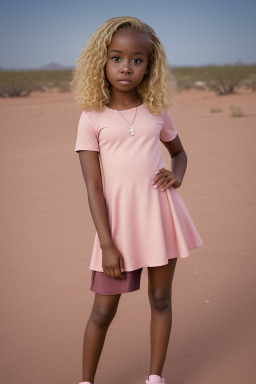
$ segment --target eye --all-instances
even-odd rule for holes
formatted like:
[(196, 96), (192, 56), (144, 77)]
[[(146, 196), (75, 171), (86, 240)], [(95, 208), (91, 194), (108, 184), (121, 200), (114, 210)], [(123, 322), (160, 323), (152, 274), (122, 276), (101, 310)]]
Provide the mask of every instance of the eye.
[(121, 57), (115, 56), (111, 59), (115, 62), (118, 61), (113, 59), (121, 59), (119, 58)]
[(135, 64), (139, 64), (139, 63), (135, 61), (137, 61), (141, 62), (140, 63), (144, 61), (140, 59), (134, 59), (135, 63)]

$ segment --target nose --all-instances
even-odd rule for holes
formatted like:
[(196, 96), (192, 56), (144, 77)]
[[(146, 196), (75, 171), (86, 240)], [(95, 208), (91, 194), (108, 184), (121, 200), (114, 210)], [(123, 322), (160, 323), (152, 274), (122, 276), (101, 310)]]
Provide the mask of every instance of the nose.
[(123, 66), (120, 70), (121, 73), (132, 73), (132, 71), (128, 64), (129, 63), (124, 62), (126, 63), (123, 63)]

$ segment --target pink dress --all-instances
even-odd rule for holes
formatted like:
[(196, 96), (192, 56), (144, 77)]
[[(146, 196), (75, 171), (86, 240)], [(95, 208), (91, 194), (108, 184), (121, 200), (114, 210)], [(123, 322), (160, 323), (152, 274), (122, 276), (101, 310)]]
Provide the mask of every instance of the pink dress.
[[(79, 121), (75, 151), (84, 150), (98, 151), (101, 163), (103, 189), (108, 215), (109, 224), (113, 241), (124, 258), (125, 271), (131, 271), (144, 267), (160, 266), (168, 263), (168, 259), (175, 258), (184, 258), (190, 255), (188, 250), (201, 246), (203, 243), (188, 212), (184, 203), (177, 190), (172, 186), (165, 191), (160, 191), (160, 188), (153, 188), (152, 181), (157, 170), (164, 167), (169, 169), (164, 162), (162, 155), (160, 138), (164, 142), (172, 141), (177, 135), (168, 109), (156, 116), (149, 112), (143, 103), (138, 107), (136, 119), (133, 125), (135, 133), (132, 137), (129, 132), (130, 127), (118, 112), (105, 106), (102, 111), (83, 111)], [(103, 272), (102, 263), (102, 251), (100, 247), (98, 235), (96, 230), (90, 265), (91, 270)], [(120, 111), (128, 122), (132, 122), (137, 107)]]

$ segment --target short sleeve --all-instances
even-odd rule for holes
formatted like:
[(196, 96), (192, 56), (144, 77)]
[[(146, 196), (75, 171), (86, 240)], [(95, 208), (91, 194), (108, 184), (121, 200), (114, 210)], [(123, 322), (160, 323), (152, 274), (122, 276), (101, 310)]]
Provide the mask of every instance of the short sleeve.
[(76, 152), (80, 150), (87, 150), (98, 151), (99, 153), (99, 145), (97, 132), (90, 119), (83, 110), (78, 125), (77, 137), (75, 146), (75, 150)]
[(166, 109), (164, 113), (164, 122), (163, 127), (160, 133), (160, 139), (165, 142), (167, 142), (171, 141), (176, 137), (177, 133), (177, 132), (173, 124), (172, 118), (170, 113), (169, 110)]

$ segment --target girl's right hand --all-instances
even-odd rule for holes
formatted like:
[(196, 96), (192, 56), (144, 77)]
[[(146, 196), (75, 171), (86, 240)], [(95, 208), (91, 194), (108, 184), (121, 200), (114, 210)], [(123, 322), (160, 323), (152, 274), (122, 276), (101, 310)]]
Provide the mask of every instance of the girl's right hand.
[(119, 251), (115, 246), (114, 244), (102, 248), (102, 265), (105, 275), (112, 278), (119, 279), (123, 279), (125, 278), (124, 269), (124, 262), (122, 254)]

